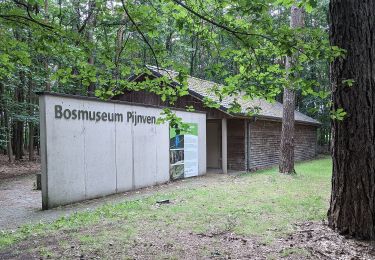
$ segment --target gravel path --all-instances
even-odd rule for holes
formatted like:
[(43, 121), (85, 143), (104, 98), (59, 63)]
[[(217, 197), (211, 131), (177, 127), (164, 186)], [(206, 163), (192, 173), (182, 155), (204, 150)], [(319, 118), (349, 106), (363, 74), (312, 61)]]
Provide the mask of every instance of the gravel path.
[(168, 191), (174, 189), (203, 186), (208, 184), (228, 181), (231, 176), (220, 174), (210, 174), (200, 177), (192, 178), (146, 188), (96, 199), (48, 210), (41, 210), (41, 192), (34, 190), (35, 174), (31, 175), (18, 177), (2, 180), (0, 178), (0, 230), (13, 230), (25, 224), (33, 224), (41, 222), (50, 222), (62, 216), (66, 216), (80, 211), (91, 210), (108, 203), (114, 203), (126, 200), (131, 200), (149, 196), (160, 191)]
[(41, 212), (41, 192), (34, 190), (35, 175), (27, 175), (29, 176), (16, 177), (3, 180), (0, 180), (0, 229), (15, 228), (22, 223), (26, 223), (35, 215)]

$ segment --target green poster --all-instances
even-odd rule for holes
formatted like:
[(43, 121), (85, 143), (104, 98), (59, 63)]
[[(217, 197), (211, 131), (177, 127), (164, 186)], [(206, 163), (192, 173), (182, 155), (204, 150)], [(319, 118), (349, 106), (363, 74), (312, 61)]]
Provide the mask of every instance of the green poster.
[(170, 127), (170, 178), (173, 180), (189, 177), (198, 176), (198, 124), (194, 123), (190, 123), (188, 131), (182, 131), (178, 129)]

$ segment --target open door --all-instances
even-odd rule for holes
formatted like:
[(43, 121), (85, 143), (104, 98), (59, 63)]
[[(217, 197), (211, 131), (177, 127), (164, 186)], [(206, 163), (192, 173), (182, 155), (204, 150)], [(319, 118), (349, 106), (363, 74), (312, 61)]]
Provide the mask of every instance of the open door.
[(221, 169), (221, 120), (207, 120), (207, 127), (206, 125), (207, 133), (207, 140), (206, 138), (207, 146), (207, 168), (216, 169)]

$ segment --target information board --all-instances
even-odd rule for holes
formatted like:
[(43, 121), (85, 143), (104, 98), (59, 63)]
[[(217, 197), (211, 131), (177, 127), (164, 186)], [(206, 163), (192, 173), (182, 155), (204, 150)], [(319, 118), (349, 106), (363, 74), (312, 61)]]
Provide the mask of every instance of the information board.
[(198, 176), (198, 124), (194, 123), (188, 123), (189, 127), (187, 131), (182, 131), (178, 129), (171, 127), (170, 130), (170, 178), (173, 180), (190, 177)]

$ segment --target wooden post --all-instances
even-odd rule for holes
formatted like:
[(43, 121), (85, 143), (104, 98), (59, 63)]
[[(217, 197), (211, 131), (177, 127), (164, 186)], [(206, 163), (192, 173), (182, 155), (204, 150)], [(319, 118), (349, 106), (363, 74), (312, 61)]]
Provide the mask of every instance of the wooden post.
[(245, 170), (248, 171), (249, 171), (249, 139), (248, 126), (249, 124), (248, 119), (244, 119), (244, 132), (245, 138), (244, 136), (245, 158)]
[(222, 120), (222, 170), (224, 174), (226, 174), (228, 173), (227, 162), (227, 120), (228, 119), (224, 118)]

